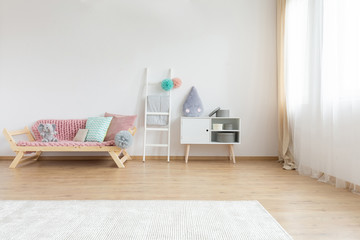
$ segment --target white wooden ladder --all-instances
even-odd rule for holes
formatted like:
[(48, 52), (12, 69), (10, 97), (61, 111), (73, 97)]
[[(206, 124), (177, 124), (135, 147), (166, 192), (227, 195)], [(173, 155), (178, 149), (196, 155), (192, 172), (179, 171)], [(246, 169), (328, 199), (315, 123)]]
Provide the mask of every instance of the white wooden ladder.
[[(160, 147), (167, 148), (167, 160), (169, 163), (170, 159), (170, 137), (171, 115), (171, 90), (166, 92), (169, 97), (169, 105), (168, 112), (148, 112), (147, 105), (148, 107), (149, 85), (160, 85), (160, 83), (158, 82), (153, 82), (149, 83), (149, 70), (147, 67), (145, 70), (146, 85), (145, 90), (145, 112), (144, 117), (145, 115), (144, 124), (144, 137), (143, 158), (143, 162), (145, 162), (146, 154), (146, 148), (149, 147)], [(167, 143), (165, 144), (153, 143), (147, 143), (147, 132), (149, 131), (153, 131), (162, 132), (167, 131), (168, 134), (167, 139)], [(148, 127), (147, 122), (147, 118), (149, 115), (162, 116), (168, 116), (168, 123), (166, 127)], [(171, 68), (169, 69), (168, 78), (171, 79), (172, 77), (172, 70)]]

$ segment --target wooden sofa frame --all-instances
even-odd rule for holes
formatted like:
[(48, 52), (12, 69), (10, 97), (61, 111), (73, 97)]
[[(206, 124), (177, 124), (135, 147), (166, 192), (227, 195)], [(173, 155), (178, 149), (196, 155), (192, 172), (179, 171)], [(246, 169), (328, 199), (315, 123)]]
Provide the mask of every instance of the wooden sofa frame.
[[(9, 131), (6, 129), (2, 130), (5, 137), (9, 143), (11, 148), (16, 154), (15, 158), (10, 165), (9, 168), (16, 168), (20, 162), (23, 162), (29, 160), (37, 161), (42, 153), (43, 152), (108, 152), (116, 164), (120, 168), (125, 168), (124, 164), (127, 160), (131, 160), (130, 156), (125, 149), (115, 146), (18, 146), (14, 140), (13, 136), (18, 135), (27, 135), (29, 141), (35, 141), (33, 136), (28, 127), (23, 128), (25, 129), (13, 131)], [(134, 127), (128, 130), (133, 136), (137, 129)], [(24, 157), (24, 154), (28, 152), (35, 152), (35, 155), (29, 156)], [(119, 156), (122, 154), (123, 155), (120, 159)]]

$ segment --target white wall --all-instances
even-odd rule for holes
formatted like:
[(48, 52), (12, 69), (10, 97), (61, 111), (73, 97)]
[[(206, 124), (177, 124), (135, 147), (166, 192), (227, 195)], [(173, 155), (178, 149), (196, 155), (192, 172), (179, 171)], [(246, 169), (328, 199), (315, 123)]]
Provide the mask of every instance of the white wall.
[[(85, 118), (89, 116), (101, 116), (105, 111), (123, 114), (135, 114), (139, 116), (137, 123), (138, 129), (134, 146), (130, 150), (131, 154), (142, 155), (143, 123), (143, 104), (144, 69), (147, 65), (152, 69), (151, 81), (160, 81), (165, 77), (168, 68), (172, 67), (176, 76), (180, 77), (184, 82), (181, 88), (173, 91), (172, 155), (183, 155), (184, 149), (179, 140), (179, 127), (182, 104), (191, 87), (196, 86), (204, 104), (206, 114), (218, 106), (230, 109), (233, 116), (241, 116), (243, 126), (242, 145), (236, 146), (236, 155), (247, 156), (277, 156), (276, 60), (276, 0), (151, 0), (120, 1), (114, 0), (52, 0), (0, 0), (0, 128), (18, 129), (31, 124), (38, 119), (55, 118)], [(203, 146), (192, 147), (191, 155), (223, 155), (227, 153), (225, 146)], [(3, 136), (0, 136), (0, 155), (13, 155)], [(157, 149), (153, 154), (166, 154)]]

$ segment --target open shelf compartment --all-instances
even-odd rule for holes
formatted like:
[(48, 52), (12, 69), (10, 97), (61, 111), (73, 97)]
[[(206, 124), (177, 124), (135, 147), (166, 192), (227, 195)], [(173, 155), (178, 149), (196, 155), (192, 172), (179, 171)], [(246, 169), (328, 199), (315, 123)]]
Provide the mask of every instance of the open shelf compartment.
[[(240, 136), (239, 131), (225, 131), (227, 132), (221, 131), (215, 131), (211, 132), (211, 143), (226, 144), (240, 143)], [(217, 139), (217, 135), (220, 133), (234, 133), (235, 137), (235, 141), (233, 142), (218, 142)]]
[(225, 131), (239, 131), (240, 129), (240, 123), (239, 118), (211, 118), (211, 130), (214, 131), (213, 128), (213, 124), (232, 124), (232, 129), (226, 130), (222, 130)]

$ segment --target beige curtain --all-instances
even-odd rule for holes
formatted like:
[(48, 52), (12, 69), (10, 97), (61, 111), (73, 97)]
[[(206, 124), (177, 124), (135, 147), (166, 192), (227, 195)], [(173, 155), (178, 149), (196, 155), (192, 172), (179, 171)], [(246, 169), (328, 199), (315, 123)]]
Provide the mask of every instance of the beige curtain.
[(288, 170), (295, 169), (295, 165), (293, 157), (290, 150), (291, 142), (291, 132), (289, 127), (287, 111), (286, 104), (285, 87), (284, 78), (284, 40), (285, 18), (285, 14), (286, 0), (277, 0), (277, 60), (278, 96), (278, 131), (279, 161), (283, 162), (283, 168)]

